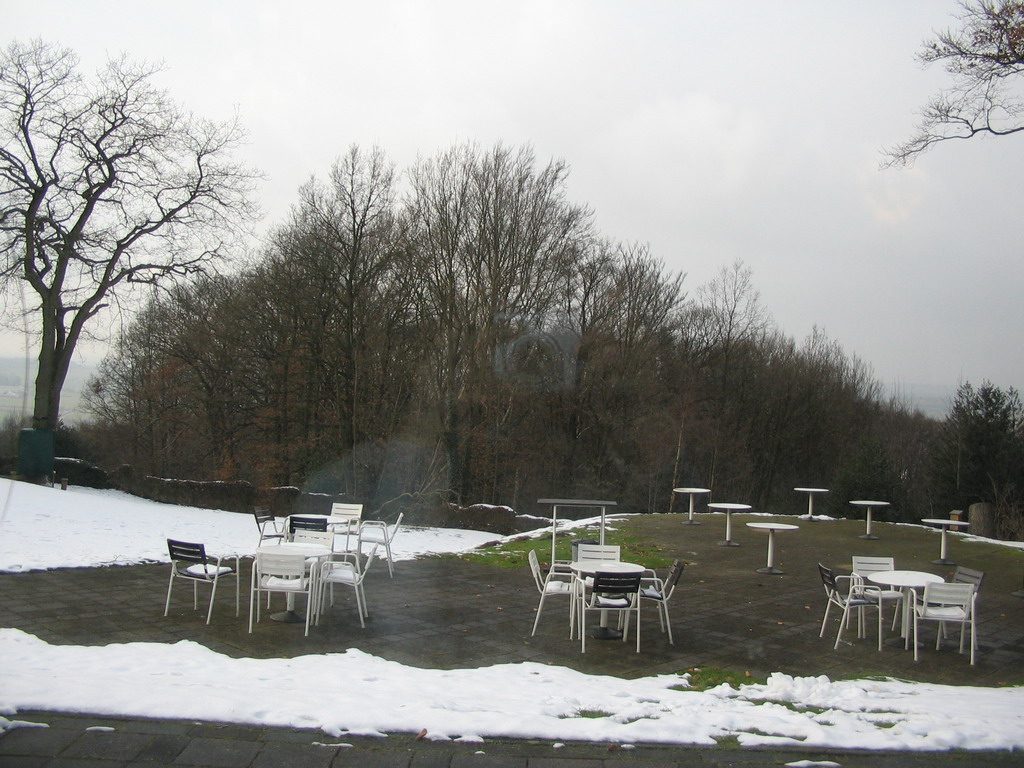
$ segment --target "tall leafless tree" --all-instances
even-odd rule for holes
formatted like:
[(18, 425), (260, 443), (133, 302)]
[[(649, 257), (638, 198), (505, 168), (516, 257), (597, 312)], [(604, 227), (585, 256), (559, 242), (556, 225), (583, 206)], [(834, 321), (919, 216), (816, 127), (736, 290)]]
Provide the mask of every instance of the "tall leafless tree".
[(960, 28), (943, 31), (925, 43), (917, 58), (925, 65), (941, 63), (952, 78), (951, 85), (931, 99), (922, 110), (922, 119), (915, 133), (908, 141), (885, 150), (885, 165), (909, 165), (919, 155), (939, 143), (953, 139), (966, 140), (980, 135), (1003, 136), (1024, 131), (1024, 101), (1021, 97), (1020, 75), (1024, 72), (1024, 4), (1018, 0), (967, 0), (961, 3)]
[(59, 424), (61, 392), (72, 356), (90, 321), (104, 309), (125, 300), (132, 285), (161, 284), (195, 274), (226, 255), (229, 240), (254, 213), (248, 198), (257, 175), (232, 158), (244, 135), (236, 119), (222, 124), (197, 118), (184, 111), (154, 84), (159, 67), (114, 58), (91, 80), (80, 75), (77, 56), (66, 49), (35, 41), (27, 44), (12, 43), (0, 56), (0, 275), (10, 289), (23, 281), (36, 296), (30, 312), (38, 318), (39, 350), (32, 424), (50, 430)]

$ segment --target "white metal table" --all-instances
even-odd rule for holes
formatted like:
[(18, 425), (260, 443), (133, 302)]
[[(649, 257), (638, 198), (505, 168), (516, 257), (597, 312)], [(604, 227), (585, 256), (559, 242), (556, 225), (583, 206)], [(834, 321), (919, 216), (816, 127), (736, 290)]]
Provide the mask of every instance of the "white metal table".
[(872, 519), (873, 509), (888, 507), (890, 503), (883, 501), (861, 500), (850, 501), (851, 505), (864, 508), (866, 509), (866, 528), (865, 533), (859, 536), (859, 538), (870, 540), (877, 540), (878, 536), (872, 534)]
[(899, 589), (903, 592), (903, 599), (900, 641), (893, 638), (884, 641), (890, 645), (902, 645), (909, 648), (911, 597), (911, 590), (923, 589), (926, 584), (942, 582), (942, 577), (927, 572), (908, 570), (877, 571), (866, 575), (867, 580), (876, 585)]
[(732, 531), (731, 520), (731, 513), (734, 511), (745, 511), (751, 509), (751, 505), (739, 503), (718, 502), (708, 503), (708, 508), (726, 512), (726, 531), (725, 540), (718, 542), (718, 546), (728, 546), (730, 547), (739, 546), (739, 543), (732, 540), (731, 535)]
[(689, 496), (688, 518), (682, 522), (685, 525), (700, 525), (701, 523), (694, 519), (695, 507), (695, 496), (697, 495), (710, 493), (710, 489), (690, 487), (673, 488), (673, 493), (688, 494)]
[(934, 564), (946, 566), (952, 566), (957, 564), (947, 557), (947, 534), (950, 528), (962, 528), (969, 525), (968, 521), (963, 521), (948, 519), (924, 518), (922, 522), (928, 524), (939, 526), (941, 529), (940, 554), (938, 559), (931, 561)]
[(767, 556), (767, 562), (765, 567), (756, 569), (756, 572), (768, 575), (781, 575), (785, 572), (775, 566), (775, 535), (777, 531), (797, 530), (799, 526), (791, 524), (766, 522), (750, 522), (745, 525), (751, 528), (768, 531)]
[(816, 521), (817, 519), (814, 514), (814, 495), (828, 493), (828, 489), (805, 487), (795, 487), (794, 491), (808, 494), (808, 509), (806, 515), (801, 515), (799, 519), (805, 519), (811, 521)]

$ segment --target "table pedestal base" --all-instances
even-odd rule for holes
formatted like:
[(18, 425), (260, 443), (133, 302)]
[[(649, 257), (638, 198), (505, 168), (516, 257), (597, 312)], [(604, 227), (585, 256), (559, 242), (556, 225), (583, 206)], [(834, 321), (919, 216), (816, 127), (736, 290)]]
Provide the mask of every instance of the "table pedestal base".
[(878, 536), (871, 534), (862, 534), (857, 538), (868, 540), (878, 540), (879, 538)]
[(947, 558), (940, 558), (930, 562), (933, 564), (944, 566), (956, 566), (957, 563)]
[(773, 566), (769, 567), (764, 567), (756, 569), (756, 572), (767, 575), (781, 575), (785, 573), (784, 571)]
[(606, 640), (621, 640), (623, 635), (621, 631), (607, 627), (598, 626), (591, 631), (590, 635), (593, 639)]
[(682, 522), (683, 525), (701, 525), (700, 521), (687, 519)]
[(731, 540), (726, 540), (718, 542), (718, 546), (736, 547), (740, 546), (739, 543)]
[(286, 611), (275, 613), (270, 615), (269, 618), (274, 621), (285, 623), (305, 623), (305, 617), (292, 610), (286, 610)]

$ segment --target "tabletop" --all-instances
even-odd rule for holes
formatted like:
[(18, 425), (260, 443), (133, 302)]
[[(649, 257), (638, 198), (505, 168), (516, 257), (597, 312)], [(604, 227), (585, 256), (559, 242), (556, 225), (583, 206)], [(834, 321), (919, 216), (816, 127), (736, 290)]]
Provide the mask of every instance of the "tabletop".
[(745, 525), (752, 528), (768, 530), (795, 530), (799, 528), (797, 525), (781, 523), (759, 522), (749, 522)]
[(852, 505), (864, 506), (869, 507), (878, 507), (889, 506), (889, 502), (882, 501), (860, 500), (855, 500), (848, 502)]
[(829, 492), (829, 489), (819, 488), (801, 487), (797, 487), (792, 490), (799, 492), (814, 493), (825, 493)]
[(729, 511), (744, 510), (750, 510), (752, 505), (739, 503), (717, 502), (712, 502), (707, 505), (709, 508)]
[(926, 572), (907, 570), (895, 570), (891, 571), (883, 571), (867, 574), (866, 578), (873, 583), (881, 585), (902, 588), (920, 588), (929, 583), (938, 583), (944, 581), (942, 577)]
[(920, 521), (924, 523), (945, 526), (958, 527), (969, 526), (969, 521), (946, 519), (939, 519), (925, 518)]
[(680, 487), (678, 488), (673, 488), (673, 492), (680, 493), (697, 494), (710, 493), (710, 489), (703, 488), (689, 487)]
[(599, 560), (586, 560), (582, 561), (574, 561), (570, 563), (570, 569), (576, 572), (591, 574), (599, 572), (606, 573), (633, 573), (642, 572), (647, 569), (642, 565), (623, 561)]

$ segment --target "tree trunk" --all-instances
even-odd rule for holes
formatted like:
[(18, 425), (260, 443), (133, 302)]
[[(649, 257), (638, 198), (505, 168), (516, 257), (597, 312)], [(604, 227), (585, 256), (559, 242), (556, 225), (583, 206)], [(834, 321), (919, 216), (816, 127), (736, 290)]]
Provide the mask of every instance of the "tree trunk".
[(996, 538), (995, 518), (993, 505), (989, 503), (976, 503), (969, 506), (969, 532), (973, 535), (989, 538)]

